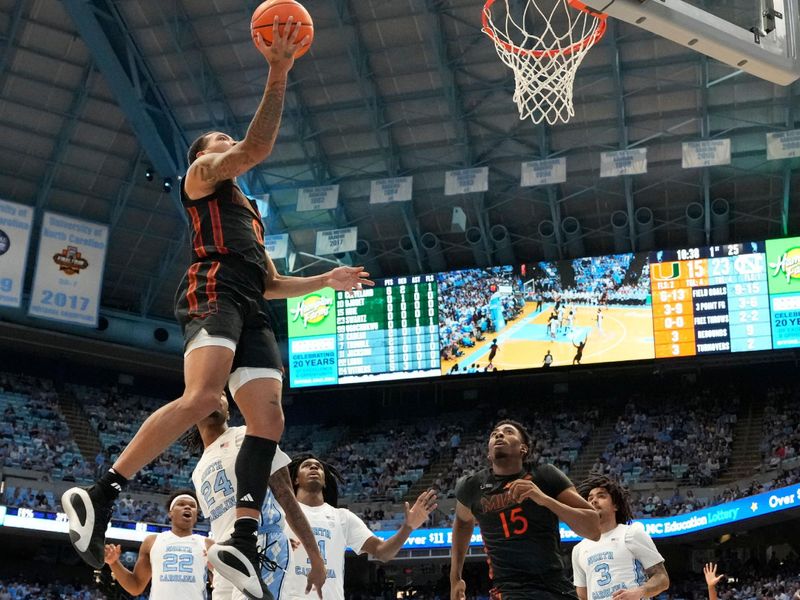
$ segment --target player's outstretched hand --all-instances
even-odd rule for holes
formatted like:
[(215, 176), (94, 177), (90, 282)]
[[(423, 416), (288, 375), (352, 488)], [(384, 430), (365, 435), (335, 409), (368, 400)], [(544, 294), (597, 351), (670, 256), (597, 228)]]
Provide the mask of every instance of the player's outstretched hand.
[(511, 496), (516, 501), (521, 503), (524, 499), (529, 499), (540, 505), (542, 505), (547, 497), (533, 481), (526, 479), (519, 479), (512, 482), (508, 485)]
[(111, 565), (119, 561), (121, 553), (121, 545), (106, 544), (104, 548), (104, 561), (106, 564)]
[(455, 583), (451, 583), (450, 600), (466, 600), (466, 585), (464, 580), (460, 579)]
[(301, 27), (301, 23), (293, 23), (293, 17), (289, 16), (286, 24), (281, 31), (279, 27), (279, 17), (275, 16), (273, 27), (273, 32), (279, 32), (273, 38), (272, 43), (268, 44), (258, 32), (255, 38), (255, 44), (260, 53), (265, 57), (270, 64), (270, 68), (288, 72), (294, 64), (295, 54), (301, 47), (310, 43), (310, 36), (305, 36), (302, 40), (298, 40)]
[(721, 580), (724, 576), (724, 574), (717, 575), (717, 563), (706, 563), (703, 570), (704, 572), (706, 582), (709, 587), (715, 587)]
[(322, 589), (326, 579), (327, 573), (324, 561), (319, 556), (316, 560), (312, 559), (311, 568), (307, 576), (307, 582), (305, 592), (307, 595), (313, 588), (316, 592), (317, 596), (321, 599), (323, 598)]
[(431, 488), (419, 495), (412, 508), (407, 501), (405, 503), (405, 523), (413, 530), (418, 528), (427, 520), (429, 515), (438, 507), (436, 491)]
[(363, 289), (363, 286), (374, 286), (374, 282), (368, 279), (369, 275), (362, 266), (356, 266), (352, 267), (344, 266), (340, 266), (328, 272), (327, 277), (327, 282), (329, 286), (338, 291), (352, 292)]

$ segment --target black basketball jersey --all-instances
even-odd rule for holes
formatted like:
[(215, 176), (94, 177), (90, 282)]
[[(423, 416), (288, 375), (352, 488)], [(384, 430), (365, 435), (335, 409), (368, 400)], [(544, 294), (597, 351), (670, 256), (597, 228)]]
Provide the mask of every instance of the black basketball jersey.
[(563, 565), (560, 553), (560, 538), (558, 518), (554, 513), (530, 500), (519, 503), (512, 498), (507, 485), (518, 479), (530, 479), (547, 495), (555, 498), (563, 491), (572, 486), (572, 482), (556, 467), (547, 464), (531, 468), (526, 466), (521, 473), (510, 476), (497, 476), (488, 468), (459, 480), (456, 487), (456, 496), (459, 502), (469, 508), (477, 520), (490, 564), (490, 576), (501, 591), (504, 583), (513, 584), (528, 582), (536, 587), (549, 588), (563, 588)]
[(247, 197), (232, 180), (226, 180), (218, 185), (214, 192), (198, 199), (190, 200), (186, 194), (183, 180), (181, 184), (181, 199), (188, 216), (192, 234), (192, 263), (222, 261), (228, 259), (241, 260), (246, 264), (257, 268), (265, 285), (267, 278), (267, 265), (264, 244), (264, 228), (258, 208), (255, 202)]

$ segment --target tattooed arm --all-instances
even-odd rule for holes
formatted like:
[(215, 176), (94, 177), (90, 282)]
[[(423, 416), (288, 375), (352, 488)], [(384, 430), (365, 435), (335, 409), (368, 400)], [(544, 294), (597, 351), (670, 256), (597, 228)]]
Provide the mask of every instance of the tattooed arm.
[[(308, 38), (297, 40), (301, 26), (293, 27), (290, 19), (283, 30), (283, 34), (275, 37), (272, 44), (268, 46), (259, 34), (256, 40), (256, 46), (269, 63), (269, 73), (264, 93), (244, 139), (237, 143), (225, 134), (219, 134), (227, 144), (221, 151), (208, 152), (198, 157), (188, 170), (186, 184), (190, 197), (200, 194), (211, 192), (219, 182), (239, 176), (267, 158), (273, 149), (280, 125), (288, 74), (294, 63), (294, 55), (297, 49), (308, 42)], [(274, 30), (278, 32), (278, 17), (275, 18)]]

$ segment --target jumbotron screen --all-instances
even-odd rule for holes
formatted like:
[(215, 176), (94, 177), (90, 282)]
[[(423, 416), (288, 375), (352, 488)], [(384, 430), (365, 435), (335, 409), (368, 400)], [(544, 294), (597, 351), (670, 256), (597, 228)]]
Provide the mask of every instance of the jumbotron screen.
[(328, 289), (288, 301), (289, 375), (292, 388), (438, 376), (452, 377), (475, 373), (697, 355), (800, 347), (800, 237), (776, 240), (520, 264), (377, 280), (375, 287), (349, 294)]

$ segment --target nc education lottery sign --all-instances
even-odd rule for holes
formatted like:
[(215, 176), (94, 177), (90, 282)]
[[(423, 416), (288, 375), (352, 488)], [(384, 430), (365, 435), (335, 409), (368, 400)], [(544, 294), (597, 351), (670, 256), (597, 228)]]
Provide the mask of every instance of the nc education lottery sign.
[(46, 212), (43, 219), (33, 289), (29, 311), (32, 316), (86, 326), (97, 327), (99, 301), (108, 237), (108, 228), (102, 225)]
[(25, 270), (34, 210), (27, 206), (0, 200), (0, 306), (20, 307), (21, 302), (23, 279)]

